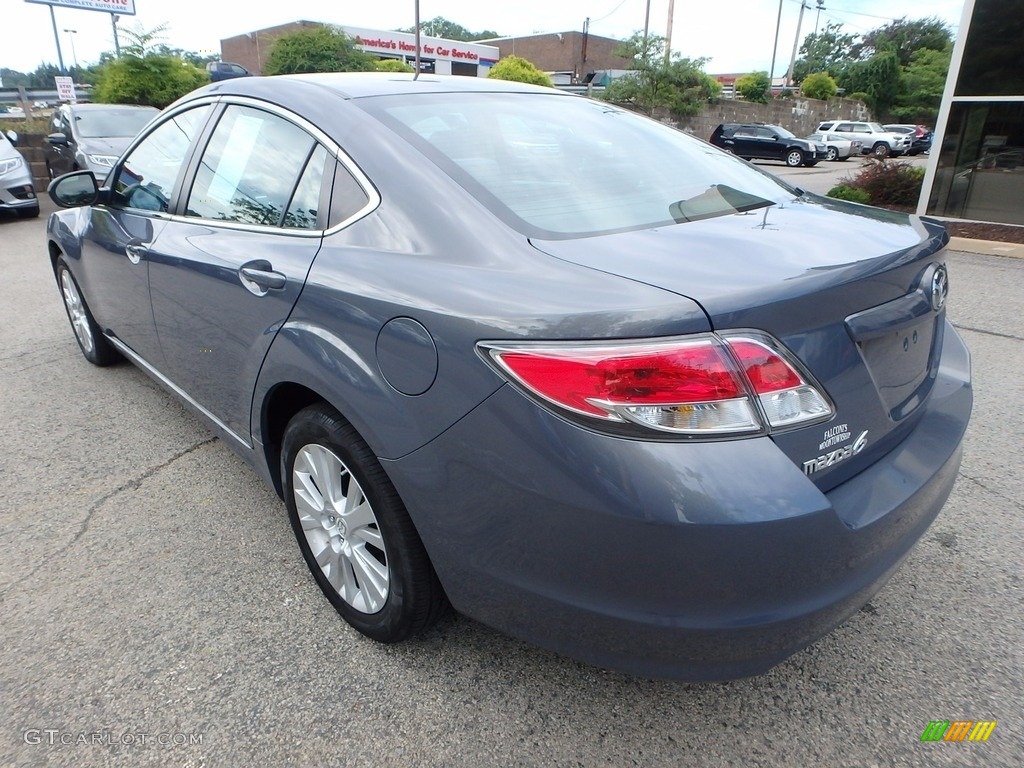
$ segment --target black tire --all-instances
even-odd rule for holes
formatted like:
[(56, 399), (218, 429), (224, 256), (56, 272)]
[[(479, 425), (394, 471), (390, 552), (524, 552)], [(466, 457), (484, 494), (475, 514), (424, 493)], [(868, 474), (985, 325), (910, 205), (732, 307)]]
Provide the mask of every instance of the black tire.
[(836, 161), (839, 159), (838, 155), (838, 151), (835, 147), (829, 146), (826, 151), (826, 155), (825, 159), (829, 161)]
[(844, 162), (850, 159), (849, 155), (846, 156), (837, 158), (839, 162)]
[(17, 215), (21, 218), (37, 218), (40, 214), (40, 208), (38, 204), (28, 208), (17, 208)]
[(872, 148), (872, 154), (875, 158), (884, 159), (890, 155), (890, 147), (884, 142), (877, 142)]
[(785, 159), (785, 164), (790, 167), (798, 167), (804, 164), (805, 160), (805, 155), (800, 149), (791, 149), (787, 151)]
[[(284, 433), (281, 460), (282, 483), (291, 524), (303, 556), (316, 583), (341, 616), (357, 631), (384, 644), (401, 641), (425, 631), (439, 619), (449, 605), (424, 547), (400, 497), (371, 450), (353, 427), (332, 408), (322, 403), (305, 408), (292, 418)], [(328, 461), (340, 461), (340, 473), (333, 476), (343, 500), (361, 492), (372, 523), (357, 529), (378, 539), (382, 547), (367, 543), (339, 521), (351, 518), (351, 510), (339, 511), (335, 505), (325, 504), (313, 472), (304, 472), (314, 456), (326, 456)], [(352, 555), (338, 556), (338, 548), (350, 547), (353, 554), (360, 545), (363, 551), (358, 559), (374, 558), (373, 567), (386, 570), (388, 591), (382, 605), (371, 611), (358, 609), (352, 602), (364, 604), (379, 592), (368, 583), (359, 583), (360, 576), (351, 565), (357, 558)], [(318, 553), (330, 562), (321, 567), (311, 546), (310, 536), (324, 542)], [(296, 500), (300, 492), (304, 495), (302, 513)], [(331, 581), (353, 580), (337, 588)], [(342, 595), (351, 583), (357, 590)], [(322, 510), (314, 513), (317, 500)], [(296, 473), (301, 487), (296, 489)]]
[[(92, 364), (103, 367), (116, 363), (121, 359), (121, 355), (106, 338), (97, 324), (78, 285), (63, 258), (58, 258), (56, 264), (56, 276), (58, 288), (61, 292), (67, 316), (73, 332), (84, 357)], [(65, 279), (73, 286), (73, 292), (69, 292)], [(79, 325), (75, 326), (77, 316)]]

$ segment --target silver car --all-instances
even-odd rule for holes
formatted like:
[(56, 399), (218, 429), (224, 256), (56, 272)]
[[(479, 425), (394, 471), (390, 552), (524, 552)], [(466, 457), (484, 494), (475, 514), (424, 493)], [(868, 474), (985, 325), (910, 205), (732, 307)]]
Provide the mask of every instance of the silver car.
[(826, 146), (825, 159), (829, 161), (846, 161), (852, 156), (859, 156), (862, 151), (862, 142), (858, 139), (853, 139), (836, 134), (820, 132), (809, 134), (806, 139)]
[(0, 132), (0, 211), (13, 210), (20, 216), (26, 218), (39, 216), (40, 210), (29, 165), (15, 147), (18, 140), (17, 134), (12, 130), (5, 133)]
[(137, 133), (160, 112), (155, 107), (114, 104), (71, 104), (62, 106), (53, 112), (51, 128), (53, 132), (48, 136), (44, 146), (47, 171), (51, 179), (75, 170), (91, 170), (101, 181)]

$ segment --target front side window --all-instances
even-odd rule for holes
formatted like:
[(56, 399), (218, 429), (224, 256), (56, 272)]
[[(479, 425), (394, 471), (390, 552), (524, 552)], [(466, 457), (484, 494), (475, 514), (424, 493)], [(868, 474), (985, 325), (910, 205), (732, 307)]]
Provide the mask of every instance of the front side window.
[(178, 175), (187, 159), (188, 151), (193, 141), (205, 123), (210, 109), (208, 104), (181, 112), (162, 123), (151, 132), (131, 151), (117, 171), (113, 186), (113, 204), (116, 206), (149, 211), (166, 212)]
[[(199, 165), (188, 199), (185, 215), (223, 221), (269, 226), (281, 225), (300, 176), (315, 146), (315, 141), (309, 134), (289, 121), (268, 112), (240, 105), (229, 105), (213, 132)], [(293, 221), (308, 219), (310, 207), (308, 203), (303, 214), (294, 212)]]

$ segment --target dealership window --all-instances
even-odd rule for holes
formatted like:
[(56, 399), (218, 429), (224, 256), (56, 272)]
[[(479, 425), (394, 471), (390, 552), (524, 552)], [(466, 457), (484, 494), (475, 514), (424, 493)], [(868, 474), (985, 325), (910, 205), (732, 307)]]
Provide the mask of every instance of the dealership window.
[(1024, 224), (1024, 209), (1020, 202), (1024, 197), (1024, 102), (984, 102), (973, 101), (954, 103), (951, 108), (942, 144), (928, 212), (942, 216), (1017, 224)]
[(975, 0), (973, 11), (955, 92), (955, 96), (1011, 96), (1024, 94), (1024, 71), (1021, 49), (1024, 38), (1024, 4), (1018, 0)]
[(452, 70), (452, 75), (467, 76), (476, 77), (478, 73), (478, 68), (475, 63), (457, 62), (453, 61), (451, 64)]

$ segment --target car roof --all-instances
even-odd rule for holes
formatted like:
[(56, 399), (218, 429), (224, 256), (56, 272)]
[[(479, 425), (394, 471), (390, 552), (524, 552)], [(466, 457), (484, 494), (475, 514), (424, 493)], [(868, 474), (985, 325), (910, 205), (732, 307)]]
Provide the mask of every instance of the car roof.
[(211, 93), (271, 97), (292, 83), (310, 85), (328, 90), (340, 97), (350, 99), (390, 95), (409, 95), (421, 93), (526, 93), (572, 96), (556, 89), (515, 82), (477, 77), (437, 75), (421, 75), (417, 79), (413, 74), (397, 73), (361, 73), (325, 73), (232, 79), (214, 83), (190, 94), (188, 98)]

